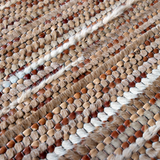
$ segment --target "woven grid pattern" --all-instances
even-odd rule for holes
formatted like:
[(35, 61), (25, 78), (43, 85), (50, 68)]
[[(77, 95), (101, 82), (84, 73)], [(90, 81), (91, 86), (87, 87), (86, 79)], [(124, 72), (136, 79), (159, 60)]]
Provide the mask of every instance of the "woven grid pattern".
[(155, 0), (61, 0), (1, 0), (0, 5), (0, 116), (0, 160), (36, 160), (40, 159), (53, 160), (152, 160), (160, 159), (159, 139), (160, 131), (160, 14), (160, 2)]

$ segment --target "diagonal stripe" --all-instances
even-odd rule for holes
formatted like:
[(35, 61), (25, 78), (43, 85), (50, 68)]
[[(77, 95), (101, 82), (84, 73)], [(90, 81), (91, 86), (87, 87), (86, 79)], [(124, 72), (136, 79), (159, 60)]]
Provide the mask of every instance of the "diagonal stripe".
[[(111, 107), (113, 110), (112, 112), (111, 110), (110, 116), (115, 114), (117, 111), (118, 110), (125, 104), (125, 105), (130, 103), (131, 99), (133, 99), (137, 97), (139, 93), (143, 93), (143, 91), (157, 79), (160, 75), (160, 64), (159, 66), (158, 64), (157, 69), (152, 70), (152, 73), (147, 75), (147, 78), (142, 78), (141, 82), (136, 84), (136, 87), (131, 87), (129, 92), (124, 92), (123, 97), (118, 97), (117, 100), (119, 102), (111, 102)], [(91, 122), (92, 123), (84, 124), (84, 129), (77, 130), (77, 132), (76, 134), (72, 134), (69, 139), (73, 144), (76, 144), (80, 142), (81, 140), (81, 138), (88, 136), (88, 133), (93, 132), (96, 128), (97, 126), (101, 126), (103, 123), (97, 119), (93, 118), (92, 117)], [(70, 144), (69, 150), (70, 149), (74, 147), (69, 141), (65, 141), (67, 142), (64, 142), (64, 146), (63, 147), (63, 142), (61, 147), (56, 147), (54, 153), (48, 153), (47, 158), (47, 159), (51, 160), (52, 159), (57, 160), (58, 158), (59, 157), (65, 154), (66, 154), (66, 150), (68, 150), (68, 145)], [(107, 113), (108, 111), (103, 110)], [(67, 143), (67, 148), (66, 146)], [(107, 117), (108, 119), (108, 116)]]
[[(142, 82), (136, 84), (136, 87), (132, 87), (130, 88), (130, 92), (124, 92), (124, 96), (123, 97), (119, 97), (117, 98), (118, 102), (111, 102), (111, 107), (113, 110), (110, 114), (110, 116), (114, 115), (125, 103), (125, 105), (129, 104), (131, 99), (135, 99), (138, 95), (139, 93), (143, 93), (143, 91), (157, 79), (160, 75), (160, 64), (157, 68), (157, 69), (152, 70), (152, 74), (148, 74), (147, 77), (149, 78), (142, 78)], [(95, 118), (91, 118), (91, 123), (85, 123), (84, 125), (84, 129), (78, 129), (76, 133), (77, 134), (71, 134), (69, 140), (73, 143), (73, 146), (69, 141), (65, 141), (63, 142), (61, 147), (56, 147), (54, 153), (48, 153), (47, 158), (49, 160), (54, 159), (52, 160), (57, 160), (59, 156), (66, 154), (66, 150), (72, 149), (74, 147), (74, 143), (75, 144), (79, 143), (83, 137), (87, 137), (89, 133), (94, 131), (95, 130), (97, 126), (101, 126), (104, 123)], [(104, 110), (104, 112), (108, 113), (109, 112)], [(106, 116), (108, 120), (108, 116), (106, 114)], [(156, 134), (154, 132), (154, 134), (152, 136)], [(157, 134), (157, 129), (156, 132)]]
[[(85, 80), (83, 79), (79, 81), (79, 82), (74, 85), (73, 84), (73, 88), (69, 89), (68, 89), (63, 93), (65, 94), (62, 94), (57, 98), (51, 101), (51, 103), (55, 103), (58, 104), (63, 101), (64, 101), (64, 99), (68, 98), (68, 96), (71, 96), (71, 92), (74, 87), (74, 91), (74, 92), (78, 92), (78, 88), (83, 87), (87, 84), (87, 83), (92, 82), (95, 77), (100, 76), (100, 75), (104, 69), (105, 68), (112, 67), (110, 66), (114, 64), (112, 63), (115, 63), (123, 57), (128, 54), (128, 49), (132, 46), (133, 50), (134, 49), (139, 45), (143, 43), (144, 43), (145, 40), (144, 37), (148, 37), (148, 39), (151, 35), (152, 37), (151, 33), (153, 34), (152, 30), (153, 31), (155, 31), (155, 28), (152, 29), (143, 35), (139, 38), (138, 37), (138, 42), (137, 40), (133, 42), (134, 43), (130, 45), (124, 50), (126, 51), (123, 51), (119, 54), (107, 61), (107, 64), (105, 63), (101, 66), (98, 68), (98, 73), (97, 70), (93, 71), (92, 75), (88, 75), (85, 79)], [(23, 120), (22, 123), (26, 123), (24, 122), (28, 120), (27, 119), (29, 119), (35, 115), (39, 115), (39, 112), (41, 112), (41, 109), (40, 109), (37, 111), (26, 119), (26, 120)], [(47, 105), (43, 107), (43, 111), (48, 108), (49, 106), (48, 111), (50, 111), (55, 107), (54, 105), (50, 106), (50, 104), (47, 104)], [(28, 125), (25, 125), (24, 128), (28, 127)], [(12, 130), (10, 130), (6, 133), (11, 132), (12, 132)], [(31, 121), (30, 121), (30, 123), (35, 123)], [(41, 117), (42, 119), (42, 114), (39, 118)], [(66, 95), (66, 93), (68, 94), (70, 95)], [(0, 138), (3, 139), (3, 137)], [(63, 99), (62, 98), (63, 96)], [(6, 142), (6, 139), (5, 140)]]
[[(26, 67), (24, 71), (18, 73), (23, 75), (29, 73), (30, 73), (31, 70), (36, 68), (52, 58), (56, 56), (64, 50), (68, 48), (70, 46), (74, 44), (78, 41), (83, 38), (88, 34), (93, 32), (99, 28), (100, 27), (117, 17), (123, 13), (123, 11), (129, 8), (133, 2), (137, 2), (137, 0), (133, 1), (128, 0), (126, 3), (126, 5), (118, 7), (119, 8), (114, 9), (112, 13), (106, 16), (103, 20), (92, 26), (88, 28), (83, 29), (80, 33), (78, 33), (74, 36), (70, 37), (69, 42), (64, 44), (64, 45), (53, 51), (49, 54), (48, 54), (43, 58), (39, 59), (38, 62), (36, 62), (32, 63), (29, 67)], [(9, 106), (2, 109), (1, 114), (3, 113), (7, 113), (9, 110), (9, 108), (14, 108), (14, 106), (18, 103), (22, 102), (24, 99), (26, 95), (28, 95), (27, 97), (31, 94), (31, 90), (30, 89), (23, 93), (22, 92), (22, 96), (18, 99), (12, 102)], [(43, 83), (41, 83), (39, 88), (45, 84)], [(38, 86), (37, 87), (38, 89)]]
[(144, 145), (146, 141), (151, 139), (154, 135), (155, 136), (160, 129), (160, 121), (158, 121), (157, 120), (156, 125), (150, 127), (144, 132), (142, 137), (141, 138), (137, 138), (136, 143), (133, 143), (127, 148), (123, 151), (122, 155), (117, 155), (114, 157), (112, 157), (112, 160), (122, 160), (126, 158), (130, 158), (132, 152), (136, 152), (137, 151)]
[(51, 76), (45, 80), (44, 80), (37, 86), (31, 89), (29, 89), (25, 92), (22, 93), (21, 97), (12, 102), (8, 107), (3, 108), (0, 112), (0, 116), (2, 116), (2, 114), (4, 114), (8, 112), (9, 110), (14, 108), (16, 104), (23, 102), (26, 98), (28, 98), (31, 94), (32, 93), (34, 94), (35, 93), (40, 89), (44, 87), (45, 85), (49, 83), (55, 79), (56, 79), (60, 76), (63, 75), (64, 71), (69, 70), (72, 66), (76, 66), (76, 65), (84, 60), (83, 57), (78, 58), (76, 61), (75, 61), (69, 64), (68, 66), (64, 67), (61, 69), (55, 74)]
[[(23, 75), (23, 70), (20, 72), (16, 73), (16, 78), (15, 76), (11, 76), (9, 79), (9, 81), (7, 80), (8, 81), (3, 81), (1, 85), (0, 83), (0, 90), (2, 90), (4, 85), (4, 87), (9, 87), (11, 87), (9, 86), (13, 83), (16, 83), (14, 82), (21, 78), (23, 78), (24, 74)], [(105, 11), (103, 11), (96, 15), (101, 16), (103, 16), (101, 15), (107, 14), (108, 10), (109, 12), (112, 7), (107, 8)], [(81, 25), (81, 26), (85, 26), (85, 23), (84, 23), (82, 24)], [(94, 23), (96, 21), (96, 17), (93, 21)], [(72, 31), (70, 32), (74, 31), (74, 29), (69, 31)], [(115, 5), (114, 8), (116, 7)], [(77, 28), (79, 28), (78, 26)], [(28, 73), (30, 73), (29, 71)]]
[(49, 54), (45, 55), (44, 58), (39, 59), (38, 61), (31, 64), (30, 66), (26, 67), (24, 71), (19, 73), (20, 74), (25, 75), (23, 74), (31, 73), (29, 72), (33, 69), (35, 69), (39, 66), (42, 65), (47, 61), (54, 57), (55, 57), (59, 54), (65, 50), (69, 47), (75, 44), (76, 44), (76, 42), (81, 40), (83, 38), (87, 36), (87, 34), (89, 34), (93, 32), (99, 28), (100, 27), (117, 17), (123, 13), (123, 11), (129, 8), (133, 2), (137, 2), (139, 0), (134, 0), (134, 1), (132, 0), (130, 3), (130, 0), (128, 0), (126, 4), (126, 5), (118, 7), (119, 8), (114, 9), (112, 13), (106, 16), (103, 20), (104, 21), (101, 21), (94, 25), (88, 28), (85, 28), (80, 32), (73, 36), (69, 38), (69, 42), (66, 43), (62, 46), (53, 51)]

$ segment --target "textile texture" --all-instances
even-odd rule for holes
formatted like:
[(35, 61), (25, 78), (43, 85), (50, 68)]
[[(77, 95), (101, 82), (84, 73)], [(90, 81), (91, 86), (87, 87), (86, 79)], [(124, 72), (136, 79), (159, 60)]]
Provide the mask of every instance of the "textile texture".
[(0, 160), (37, 160), (41, 159), (50, 160), (155, 160), (160, 159), (160, 143), (159, 139), (160, 135), (160, 0), (0, 0), (0, 37)]

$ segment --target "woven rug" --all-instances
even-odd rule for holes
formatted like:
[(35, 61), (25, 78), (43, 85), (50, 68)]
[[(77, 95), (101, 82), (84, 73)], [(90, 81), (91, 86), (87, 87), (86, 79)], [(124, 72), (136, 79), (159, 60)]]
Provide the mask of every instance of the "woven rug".
[(160, 133), (160, 0), (0, 0), (0, 37), (0, 160), (37, 160), (41, 159), (52, 160), (155, 160), (160, 159), (160, 143), (159, 139)]

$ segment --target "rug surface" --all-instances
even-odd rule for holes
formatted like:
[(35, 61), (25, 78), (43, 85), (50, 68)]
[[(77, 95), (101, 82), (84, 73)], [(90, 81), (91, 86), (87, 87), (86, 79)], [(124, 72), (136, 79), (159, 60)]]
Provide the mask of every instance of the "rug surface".
[(37, 160), (41, 159), (52, 160), (155, 160), (160, 159), (160, 143), (159, 139), (160, 135), (160, 0), (0, 0), (0, 37), (0, 160)]

